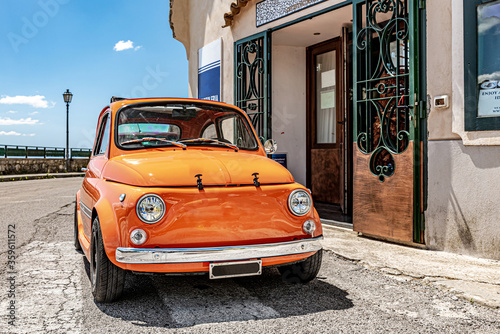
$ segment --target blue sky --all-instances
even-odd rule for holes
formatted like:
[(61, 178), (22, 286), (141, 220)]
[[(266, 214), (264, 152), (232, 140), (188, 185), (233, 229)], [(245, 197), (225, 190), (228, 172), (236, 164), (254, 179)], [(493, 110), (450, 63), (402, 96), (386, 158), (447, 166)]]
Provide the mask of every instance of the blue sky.
[(74, 94), (70, 108), (70, 147), (90, 148), (93, 143), (98, 114), (109, 102), (111, 96), (139, 97), (150, 96), (171, 96), (188, 97), (188, 66), (185, 50), (181, 43), (173, 39), (168, 20), (169, 0), (109, 0), (105, 1), (89, 0), (2, 0), (0, 6), (0, 95), (0, 145), (19, 145), (65, 147), (66, 139), (66, 107), (61, 94), (68, 89)]

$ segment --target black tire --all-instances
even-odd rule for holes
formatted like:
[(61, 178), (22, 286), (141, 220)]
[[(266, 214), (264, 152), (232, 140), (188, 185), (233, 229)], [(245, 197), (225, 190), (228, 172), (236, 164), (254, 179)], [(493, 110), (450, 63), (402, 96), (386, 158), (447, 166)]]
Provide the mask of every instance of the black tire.
[(114, 265), (108, 258), (104, 248), (100, 225), (98, 217), (96, 217), (93, 222), (92, 227), (92, 233), (90, 249), (90, 274), (92, 293), (97, 302), (108, 303), (117, 300), (121, 295), (123, 291), (125, 278), (125, 271), (122, 269)]
[(314, 279), (317, 275), (320, 269), (322, 261), (322, 249), (303, 261), (290, 265), (278, 267), (279, 272), (281, 273), (283, 282), (293, 284), (302, 283), (306, 283)]
[(74, 220), (74, 246), (76, 251), (81, 252), (83, 251), (79, 242), (78, 235), (78, 227), (77, 208), (77, 204), (75, 201)]

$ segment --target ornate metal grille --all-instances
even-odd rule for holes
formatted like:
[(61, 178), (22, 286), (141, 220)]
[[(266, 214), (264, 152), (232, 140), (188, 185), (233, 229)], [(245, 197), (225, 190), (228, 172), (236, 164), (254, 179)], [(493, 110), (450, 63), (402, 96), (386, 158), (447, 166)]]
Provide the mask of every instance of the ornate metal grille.
[(252, 124), (256, 130), (259, 138), (267, 139), (270, 133), (270, 117), (269, 70), (268, 70), (270, 58), (268, 51), (268, 38), (267, 33), (262, 33), (240, 41), (235, 43), (235, 105), (245, 111), (251, 120)]
[(396, 172), (396, 166), (394, 156), (403, 152), (408, 148), (411, 137), (411, 108), (409, 104), (413, 100), (410, 96), (410, 33), (408, 11), (408, 0), (364, 0), (357, 8), (357, 26), (355, 30), (356, 64), (355, 88), (356, 92), (355, 105), (358, 149), (365, 154), (370, 154), (370, 171), (382, 182)]

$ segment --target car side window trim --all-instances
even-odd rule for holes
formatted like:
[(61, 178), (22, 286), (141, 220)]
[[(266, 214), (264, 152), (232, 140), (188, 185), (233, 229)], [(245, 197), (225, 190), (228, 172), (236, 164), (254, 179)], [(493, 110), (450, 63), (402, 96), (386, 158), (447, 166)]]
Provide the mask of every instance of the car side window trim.
[[(108, 130), (110, 130), (111, 122), (109, 121), (110, 115), (108, 111), (102, 118), (99, 128), (99, 131), (95, 146), (93, 152), (93, 156), (100, 156), (105, 154), (108, 150), (110, 141), (107, 137), (108, 142), (107, 147), (105, 152), (100, 152), (103, 141), (103, 139), (106, 140), (103, 136), (107, 129)], [(107, 131), (109, 135), (110, 132), (111, 131)]]

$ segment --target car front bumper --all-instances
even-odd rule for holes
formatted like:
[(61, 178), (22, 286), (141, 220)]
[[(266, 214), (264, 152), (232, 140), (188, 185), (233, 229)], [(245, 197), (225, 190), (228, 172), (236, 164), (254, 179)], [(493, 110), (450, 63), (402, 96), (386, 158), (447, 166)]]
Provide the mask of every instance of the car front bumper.
[(283, 256), (314, 252), (322, 249), (321, 241), (324, 236), (319, 236), (308, 239), (304, 239), (278, 243), (236, 246), (197, 248), (133, 248), (119, 247), (116, 249), (115, 256), (117, 262), (131, 264), (158, 264), (181, 263), (208, 262), (229, 261), (233, 261)]

